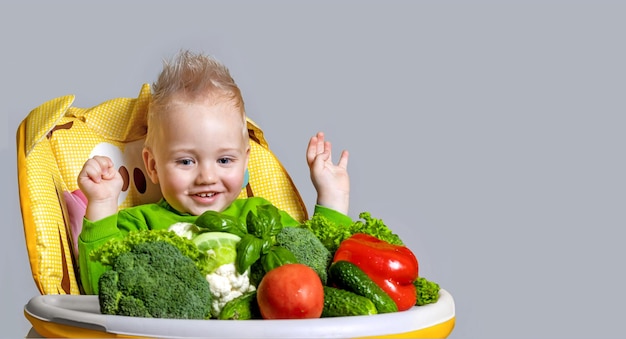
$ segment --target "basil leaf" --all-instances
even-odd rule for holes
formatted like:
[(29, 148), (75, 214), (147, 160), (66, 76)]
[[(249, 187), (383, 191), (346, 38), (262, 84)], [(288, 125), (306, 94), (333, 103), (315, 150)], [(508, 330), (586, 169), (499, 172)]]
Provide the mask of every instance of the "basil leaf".
[(253, 234), (260, 238), (269, 238), (278, 234), (283, 227), (280, 212), (276, 206), (269, 204), (257, 206), (257, 210), (254, 214), (251, 210), (246, 217), (246, 225), (248, 233)]
[(266, 234), (265, 230), (263, 228), (264, 225), (262, 224), (260, 219), (253, 211), (249, 211), (247, 215), (246, 216), (246, 222), (247, 232), (259, 238), (262, 238), (264, 234)]
[(237, 244), (237, 253), (236, 264), (238, 273), (242, 274), (254, 263), (261, 257), (261, 252), (263, 245), (263, 241), (255, 236), (249, 234), (245, 234)]
[(268, 267), (276, 267), (288, 262), (297, 262), (297, 260), (291, 252), (285, 248), (274, 246), (275, 242), (275, 235), (279, 233), (282, 228), (281, 217), (278, 208), (270, 204), (257, 206), (255, 214), (251, 209), (246, 216), (246, 229), (247, 233), (238, 244), (237, 256), (237, 263), (240, 273), (244, 271), (260, 258), (262, 266), (266, 269)]
[(268, 238), (264, 238), (266, 239), (261, 239), (262, 243), (261, 253), (264, 254), (270, 253), (269, 252), (274, 244), (275, 240)]
[(257, 207), (257, 213), (260, 223), (263, 224), (264, 234), (262, 234), (266, 237), (271, 237), (276, 235), (280, 232), (283, 227), (280, 214), (278, 208), (270, 204), (265, 204)]
[(262, 256), (261, 261), (264, 271), (268, 272), (272, 269), (286, 264), (293, 263), (298, 263), (298, 261), (295, 257), (292, 252), (285, 248), (281, 246), (273, 246), (268, 253)]
[(244, 226), (237, 218), (214, 211), (209, 210), (201, 214), (195, 221), (195, 225), (205, 231), (214, 232), (214, 231), (221, 232), (225, 232), (237, 235), (241, 237), (247, 233)]

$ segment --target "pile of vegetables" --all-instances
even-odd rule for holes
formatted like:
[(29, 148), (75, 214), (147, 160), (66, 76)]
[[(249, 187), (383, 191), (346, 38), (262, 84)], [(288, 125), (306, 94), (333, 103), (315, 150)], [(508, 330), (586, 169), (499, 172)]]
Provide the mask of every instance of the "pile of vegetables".
[(99, 296), (101, 312), (107, 314), (165, 318), (242, 320), (334, 317), (398, 312), (437, 302), (440, 288), (438, 284), (418, 275), (418, 260), (397, 234), (393, 233), (380, 219), (372, 218), (369, 212), (360, 213), (358, 220), (349, 225), (337, 225), (317, 214), (297, 227), (283, 227), (278, 209), (271, 205), (263, 205), (247, 215), (245, 225), (236, 218), (209, 210), (198, 217), (194, 224), (183, 223), (172, 225), (169, 230), (131, 232), (126, 238), (110, 241), (90, 256), (111, 268), (99, 280)]

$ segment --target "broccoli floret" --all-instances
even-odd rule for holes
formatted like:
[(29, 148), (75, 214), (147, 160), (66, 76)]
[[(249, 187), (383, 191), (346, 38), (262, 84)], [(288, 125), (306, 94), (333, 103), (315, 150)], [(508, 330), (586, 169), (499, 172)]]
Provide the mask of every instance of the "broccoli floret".
[(299, 262), (312, 268), (317, 273), (324, 284), (327, 282), (327, 270), (332, 258), (331, 253), (313, 233), (307, 229), (298, 227), (284, 227), (276, 236), (276, 244), (285, 248), (292, 252)]
[(171, 231), (165, 230), (142, 230), (138, 231), (129, 232), (126, 237), (112, 240), (90, 253), (90, 259), (97, 261), (107, 266), (111, 266), (115, 258), (124, 253), (128, 252), (137, 245), (142, 243), (149, 242), (163, 241), (172, 245), (179, 249), (182, 254), (192, 259), (200, 271), (205, 275), (209, 273), (210, 264), (208, 254), (204, 251), (200, 251), (196, 245), (189, 239), (182, 237)]
[(175, 246), (165, 241), (137, 243), (128, 251), (120, 254), (111, 260), (111, 270), (106, 271), (99, 279), (99, 301), (101, 313), (105, 314), (160, 318), (189, 319), (209, 319), (211, 315), (211, 297), (209, 284), (192, 259), (186, 256)]
[(439, 295), (440, 286), (436, 282), (430, 281), (423, 277), (418, 277), (413, 283), (416, 288), (416, 305), (419, 306), (437, 302)]

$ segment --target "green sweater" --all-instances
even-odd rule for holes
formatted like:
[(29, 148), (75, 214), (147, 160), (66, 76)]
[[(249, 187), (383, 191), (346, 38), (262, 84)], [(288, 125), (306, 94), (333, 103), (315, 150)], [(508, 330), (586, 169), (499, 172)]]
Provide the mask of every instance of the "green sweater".
[[(120, 210), (118, 213), (94, 222), (84, 219), (83, 227), (78, 240), (79, 256), (79, 271), (84, 292), (88, 294), (98, 294), (98, 279), (107, 268), (98, 262), (89, 260), (89, 253), (109, 240), (115, 238), (122, 238), (130, 231), (151, 229), (156, 230), (169, 228), (173, 224), (180, 222), (194, 223), (198, 216), (186, 214), (182, 214), (171, 207), (165, 200), (161, 199), (158, 203), (146, 204)], [(251, 210), (256, 210), (257, 206), (271, 203), (265, 199), (258, 196), (245, 199), (237, 199), (222, 213), (239, 218), (244, 224), (247, 213)], [(334, 210), (317, 205), (313, 213), (323, 215), (331, 221), (340, 224), (349, 225), (352, 221), (350, 217)], [(283, 226), (296, 226), (300, 223), (284, 211), (280, 211)]]

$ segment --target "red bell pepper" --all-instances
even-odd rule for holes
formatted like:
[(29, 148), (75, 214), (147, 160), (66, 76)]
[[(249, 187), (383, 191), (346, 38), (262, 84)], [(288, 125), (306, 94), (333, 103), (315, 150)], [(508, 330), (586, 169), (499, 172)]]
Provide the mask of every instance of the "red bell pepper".
[(394, 245), (367, 234), (357, 233), (341, 242), (333, 258), (333, 262), (344, 260), (351, 262), (360, 268), (395, 301), (399, 311), (407, 310), (416, 304), (416, 292), (414, 282), (418, 276), (418, 263), (417, 259), (411, 250), (405, 246)]

